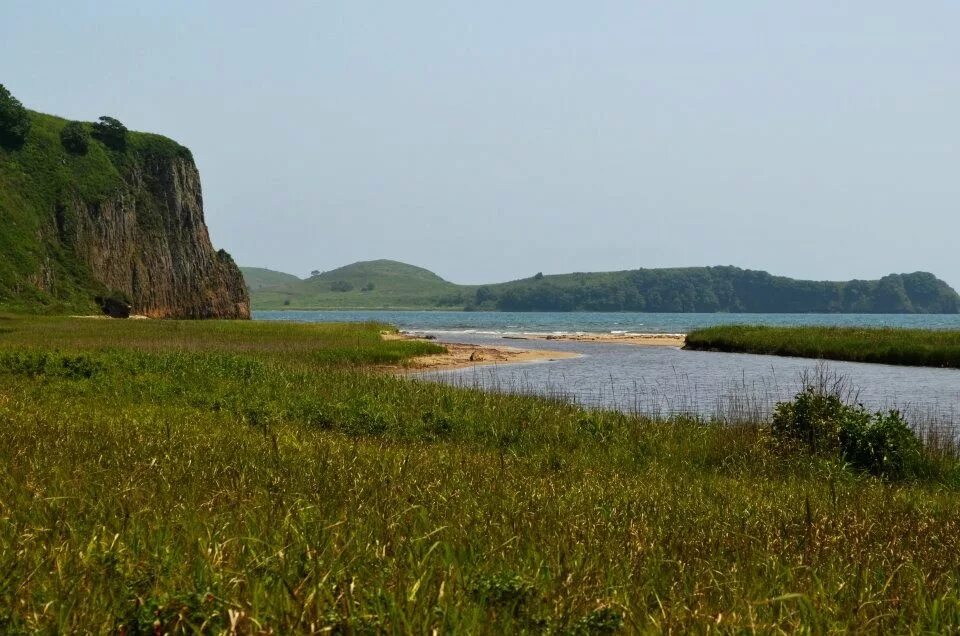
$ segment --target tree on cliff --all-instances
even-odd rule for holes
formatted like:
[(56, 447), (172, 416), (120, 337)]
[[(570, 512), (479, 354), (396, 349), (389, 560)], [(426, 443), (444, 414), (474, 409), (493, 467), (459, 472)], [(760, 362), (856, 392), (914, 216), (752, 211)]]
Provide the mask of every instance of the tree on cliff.
[(83, 123), (75, 121), (67, 124), (62, 130), (60, 134), (61, 143), (66, 150), (72, 153), (81, 155), (86, 154), (89, 146), (90, 135)]
[(23, 144), (30, 129), (31, 124), (28, 112), (23, 105), (0, 83), (0, 144), (12, 147), (18, 147)]
[(93, 123), (93, 135), (108, 147), (112, 149), (121, 151), (126, 148), (128, 129), (117, 119), (107, 116), (101, 116), (98, 122)]

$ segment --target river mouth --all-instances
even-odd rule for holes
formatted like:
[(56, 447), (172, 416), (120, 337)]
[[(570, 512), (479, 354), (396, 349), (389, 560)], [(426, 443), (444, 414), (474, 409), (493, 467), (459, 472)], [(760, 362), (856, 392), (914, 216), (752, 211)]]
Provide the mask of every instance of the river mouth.
[(545, 338), (549, 334), (686, 333), (692, 329), (719, 324), (807, 325), (960, 329), (960, 315), (906, 314), (688, 314), (505, 312), (363, 311), (283, 311), (255, 312), (254, 319), (312, 322), (382, 322), (440, 342), (561, 351), (579, 354), (579, 358), (518, 364), (496, 364), (449, 370), (414, 373), (412, 377), (487, 390), (517, 392), (564, 399), (589, 408), (603, 408), (656, 417), (688, 415), (725, 421), (764, 421), (778, 401), (789, 399), (802, 388), (805, 378), (824, 373), (844, 380), (850, 387), (850, 398), (872, 410), (899, 409), (915, 427), (957, 430), (960, 425), (960, 370), (818, 360), (748, 354), (682, 350), (675, 346), (646, 346), (605, 341), (585, 342)]
[[(563, 399), (591, 408), (601, 408), (654, 417), (688, 415), (725, 421), (764, 421), (778, 401), (788, 400), (812, 379), (828, 377), (843, 382), (848, 399), (872, 410), (899, 409), (917, 426), (954, 429), (960, 422), (960, 370), (818, 360), (748, 354), (682, 350), (678, 347), (650, 346), (617, 343), (530, 339), (522, 342), (523, 347), (574, 352), (580, 357), (533, 364), (488, 366), (418, 373), (417, 378), (486, 390), (525, 393)], [(438, 342), (454, 342), (487, 346), (519, 343), (491, 335), (433, 333)]]

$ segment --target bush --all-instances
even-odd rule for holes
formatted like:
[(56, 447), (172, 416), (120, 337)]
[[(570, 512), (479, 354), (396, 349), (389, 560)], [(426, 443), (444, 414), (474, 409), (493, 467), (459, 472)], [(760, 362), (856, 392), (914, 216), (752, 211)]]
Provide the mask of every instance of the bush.
[(93, 136), (109, 148), (120, 151), (126, 150), (127, 138), (128, 129), (118, 120), (108, 116), (101, 116), (98, 122), (93, 123)]
[(854, 467), (874, 474), (892, 479), (901, 479), (917, 475), (922, 471), (923, 451), (920, 441), (898, 411), (892, 410), (885, 413), (877, 413), (871, 416), (864, 412), (861, 407), (854, 417), (845, 418), (839, 434), (841, 452), (844, 459)]
[(17, 148), (23, 144), (30, 129), (31, 125), (28, 111), (23, 106), (4, 86), (0, 83), (0, 144)]
[(337, 281), (332, 283), (330, 287), (331, 291), (340, 292), (348, 292), (353, 290), (353, 285), (346, 281)]
[(819, 392), (813, 386), (809, 386), (795, 396), (794, 401), (778, 403), (775, 407), (771, 427), (774, 437), (805, 445), (812, 452), (832, 451), (837, 448), (839, 439), (839, 426), (848, 408), (837, 395)]
[(362, 287), (360, 291), (366, 292), (374, 291), (375, 287), (374, 283), (368, 283)]
[(778, 403), (775, 408), (771, 428), (773, 436), (779, 440), (801, 445), (812, 453), (835, 455), (854, 468), (890, 479), (901, 479), (918, 475), (923, 471), (924, 457), (922, 443), (898, 411), (868, 413), (862, 405), (853, 406), (843, 403), (837, 395), (820, 392), (812, 387), (807, 387), (795, 396), (794, 401)]
[(86, 154), (89, 148), (90, 134), (82, 122), (69, 122), (61, 131), (60, 137), (63, 147), (69, 152), (80, 155)]
[(518, 575), (508, 572), (487, 576), (481, 576), (473, 584), (471, 590), (474, 597), (484, 604), (492, 607), (505, 608), (516, 613), (533, 599), (536, 593), (535, 587)]

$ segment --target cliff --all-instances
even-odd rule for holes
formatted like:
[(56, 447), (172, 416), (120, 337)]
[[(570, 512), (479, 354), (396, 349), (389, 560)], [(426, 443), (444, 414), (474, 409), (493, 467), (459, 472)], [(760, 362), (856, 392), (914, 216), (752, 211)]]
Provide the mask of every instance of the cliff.
[(213, 249), (205, 222), (199, 173), (188, 149), (162, 136), (128, 132), (117, 142), (98, 136), (96, 126), (76, 124), (85, 143), (74, 149), (63, 134), (69, 123), (62, 119), (31, 112), (29, 132), (21, 143), (0, 144), (0, 308), (55, 313), (97, 311), (97, 297), (123, 298), (131, 304), (132, 312), (158, 318), (249, 318), (249, 300), (241, 272), (227, 252)]

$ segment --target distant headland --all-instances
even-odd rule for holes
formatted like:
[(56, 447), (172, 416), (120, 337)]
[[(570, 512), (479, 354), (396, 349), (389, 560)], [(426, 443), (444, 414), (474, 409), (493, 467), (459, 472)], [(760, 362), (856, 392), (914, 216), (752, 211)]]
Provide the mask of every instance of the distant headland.
[(731, 266), (645, 269), (605, 272), (546, 275), (539, 273), (524, 279), (485, 285), (460, 285), (446, 280), (426, 269), (391, 260), (360, 261), (328, 272), (313, 272), (309, 279), (261, 268), (241, 267), (255, 310), (372, 309), (523, 311), (589, 311), (795, 313), (960, 313), (960, 296), (948, 284), (927, 272), (891, 274), (877, 280), (821, 281), (799, 280)]

